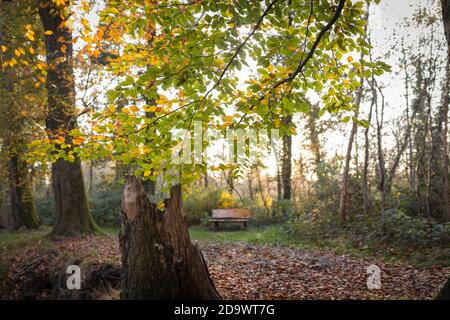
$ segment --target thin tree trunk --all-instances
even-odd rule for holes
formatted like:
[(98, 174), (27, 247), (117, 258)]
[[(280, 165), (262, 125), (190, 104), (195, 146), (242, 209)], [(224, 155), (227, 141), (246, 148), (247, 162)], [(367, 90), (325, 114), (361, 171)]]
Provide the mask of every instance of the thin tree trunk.
[[(349, 172), (353, 146), (358, 127), (356, 122), (353, 122), (352, 127), (349, 138), (345, 160), (340, 189), (339, 214), (342, 220), (345, 220), (347, 216), (347, 211), (346, 204), (347, 206), (348, 186)], [(360, 105), (362, 100), (363, 90), (363, 84), (362, 82), (356, 95), (356, 100), (355, 102), (358, 109)], [(356, 117), (358, 114), (357, 110)]]
[[(339, 211), (339, 215), (343, 221), (347, 216), (347, 209), (348, 185), (350, 165), (352, 153), (353, 146), (357, 132), (358, 126), (354, 120), (350, 134), (349, 140), (347, 146), (347, 150), (345, 159), (344, 166), (340, 188)], [(361, 104), (363, 96), (364, 84), (363, 78), (361, 78), (361, 84), (356, 94), (355, 104), (357, 109), (355, 113), (356, 118), (359, 114), (359, 108)], [(367, 23), (369, 16), (369, 10), (368, 8), (365, 16), (365, 20)], [(361, 61), (364, 57), (363, 53), (361, 55)], [(367, 33), (367, 24), (365, 29)]]
[(449, 106), (450, 84), (450, 0), (441, 0), (443, 16), (444, 25), (447, 43), (447, 52), (446, 75), (444, 91), (444, 95), (442, 111), (443, 115), (443, 127), (442, 134), (443, 154), (442, 163), (443, 177), (443, 199), (446, 213), (447, 217), (447, 221), (450, 221), (450, 189), (448, 172), (450, 163), (448, 151), (448, 118)]
[[(368, 179), (369, 157), (370, 150), (369, 149), (370, 145), (369, 136), (369, 131), (370, 127), (366, 127), (364, 134), (365, 142), (365, 149), (363, 169), (362, 185), (363, 201), (363, 209), (364, 215), (368, 215), (369, 206), (368, 183)], [(369, 112), (369, 124), (371, 123), (374, 103), (373, 99), (372, 101)]]
[(427, 93), (427, 102), (428, 106), (427, 111), (427, 116), (426, 131), (428, 132), (430, 145), (430, 156), (428, 160), (427, 170), (426, 189), (425, 201), (426, 205), (426, 209), (427, 217), (430, 218), (432, 217), (431, 200), (431, 191), (433, 174), (433, 170), (434, 152), (435, 148), (434, 144), (433, 129), (432, 125), (433, 121), (432, 113), (431, 108), (431, 96)]
[(165, 209), (161, 211), (157, 209), (156, 205), (150, 202), (143, 188), (141, 181), (134, 177), (128, 177), (123, 196), (122, 215), (122, 227), (119, 238), (122, 257), (123, 273), (121, 299), (221, 299), (209, 275), (207, 267), (200, 250), (191, 243), (187, 227), (184, 222), (181, 211), (181, 186), (177, 185), (171, 189), (170, 199), (165, 200)]
[[(282, 199), (285, 200), (290, 201), (292, 196), (292, 184), (291, 180), (292, 172), (292, 135), (289, 133), (283, 136), (282, 141), (283, 142), (281, 174), (282, 191)], [(293, 119), (292, 115), (289, 114), (281, 119), (287, 129), (291, 124)], [(288, 26), (291, 27), (293, 23), (294, 13), (291, 9), (288, 16)], [(283, 204), (283, 215), (285, 219), (288, 218), (288, 211)], [(292, 4), (292, 0), (288, 0), (287, 5), (290, 8)]]
[(443, 200), (447, 218), (447, 221), (450, 221), (450, 190), (449, 177), (448, 175), (450, 159), (449, 160), (448, 141), (448, 121), (449, 103), (449, 99), (450, 91), (449, 93), (450, 83), (450, 45), (449, 45), (447, 61), (446, 68), (446, 75), (443, 106), (442, 110), (443, 118), (442, 143), (442, 149), (443, 156), (442, 160), (443, 182)]
[(92, 195), (93, 190), (93, 186), (94, 168), (93, 162), (92, 159), (89, 163), (89, 177), (88, 194), (91, 195)]
[(209, 179), (207, 170), (204, 175), (204, 187), (207, 188), (208, 188), (209, 184)]
[[(382, 136), (382, 132), (384, 123), (384, 114), (385, 102), (384, 97), (381, 91), (374, 81), (373, 88), (373, 92), (375, 99), (376, 120), (377, 124), (377, 147), (378, 163), (378, 167), (379, 183), (378, 188), (380, 192), (380, 209), (382, 216), (385, 212), (386, 198), (386, 169), (384, 156)], [(382, 97), (381, 112), (379, 112), (378, 103), (377, 93), (377, 89), (379, 90)]]
[[(53, 32), (45, 36), (46, 57), (48, 66), (46, 84), (48, 95), (48, 104), (49, 108), (46, 119), (46, 127), (49, 133), (50, 140), (56, 139), (63, 134), (66, 145), (72, 145), (72, 139), (68, 134), (76, 125), (75, 88), (72, 55), (72, 36), (64, 18), (64, 14), (52, 0), (39, 0), (39, 14), (45, 29)], [(68, 161), (60, 158), (52, 165), (52, 183), (55, 199), (56, 223), (52, 231), (52, 236), (72, 236), (92, 232), (97, 229), (89, 212), (88, 204), (80, 159), (73, 153), (74, 161)], [(67, 152), (74, 151), (68, 147)]]
[(348, 192), (348, 186), (349, 172), (352, 150), (354, 141), (357, 130), (357, 123), (353, 122), (348, 143), (343, 172), (342, 177), (340, 191), (339, 214), (342, 220), (345, 220), (347, 216), (347, 212), (346, 207)]
[(276, 173), (276, 179), (277, 195), (277, 199), (279, 202), (282, 198), (282, 174), (280, 166), (280, 163), (279, 150), (277, 150), (274, 146), (273, 150), (275, 158), (277, 170)]
[(264, 191), (261, 178), (259, 167), (258, 166), (255, 168), (256, 172), (257, 178), (259, 190), (262, 202), (268, 213), (270, 213), (270, 207), (268, 204)]
[[(283, 192), (282, 197), (283, 200), (291, 200), (291, 193), (292, 185), (291, 187), (292, 164), (292, 135), (288, 134), (283, 137), (283, 142), (282, 165), (281, 170), (282, 188)], [(292, 122), (292, 116), (287, 116), (284, 120), (286, 127)], [(285, 217), (287, 217), (287, 211), (284, 212)]]
[(414, 117), (410, 114), (415, 114), (414, 110), (410, 110), (411, 108), (409, 100), (409, 88), (410, 76), (408, 70), (408, 60), (406, 55), (406, 51), (404, 47), (404, 41), (402, 38), (402, 47), (403, 63), (405, 78), (405, 93), (406, 111), (406, 115), (407, 127), (408, 129), (406, 133), (407, 137), (406, 137), (408, 152), (408, 183), (411, 191), (415, 189), (415, 177), (413, 150), (413, 140), (411, 136), (412, 130), (412, 124)]
[(253, 167), (250, 167), (248, 176), (248, 180), (249, 196), (251, 201), (255, 200), (254, 199), (253, 181)]

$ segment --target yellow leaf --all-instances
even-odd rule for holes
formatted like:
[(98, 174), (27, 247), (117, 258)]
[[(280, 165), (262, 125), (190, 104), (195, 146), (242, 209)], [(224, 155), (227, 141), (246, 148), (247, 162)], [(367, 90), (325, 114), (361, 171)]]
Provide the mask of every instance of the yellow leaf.
[(149, 170), (148, 170), (144, 172), (144, 177), (149, 177), (151, 175), (151, 171)]
[(74, 162), (75, 161), (75, 157), (72, 155), (68, 155), (67, 157), (70, 162)]
[(226, 122), (231, 122), (233, 120), (233, 116), (223, 116), (223, 120)]
[(1, 48), (2, 52), (6, 52), (8, 49), (6, 46), (2, 45)]
[(347, 59), (347, 60), (350, 64), (353, 60), (353, 57), (351, 56), (350, 55)]
[(137, 113), (137, 112), (141, 111), (140, 110), (137, 106), (133, 105), (129, 107), (130, 110)]
[(17, 60), (13, 58), (14, 59), (12, 59), (8, 62), (10, 67), (13, 67), (18, 64)]
[(157, 206), (158, 209), (162, 211), (163, 210), (165, 209), (165, 203), (162, 201), (160, 201)]
[(269, 64), (269, 66), (267, 68), (270, 73), (272, 73), (274, 69), (274, 66), (271, 64)]
[(94, 140), (98, 140), (101, 141), (105, 140), (105, 136), (99, 135), (94, 135), (93, 138)]
[(20, 57), (21, 56), (21, 52), (17, 49), (16, 48), (14, 52), (17, 57)]
[(131, 113), (129, 109), (125, 107), (125, 108), (122, 109), (122, 112), (129, 115)]
[(111, 104), (108, 106), (108, 108), (112, 114), (113, 113), (115, 112), (115, 106)]
[(155, 112), (157, 108), (156, 106), (144, 106), (144, 111), (147, 112)]
[(53, 35), (53, 31), (49, 30), (48, 30), (43, 33), (46, 35)]
[(84, 139), (82, 138), (76, 138), (78, 139), (73, 139), (73, 144), (76, 145), (81, 145), (84, 141)]
[(35, 41), (35, 38), (33, 34), (29, 33), (27, 33), (26, 37), (31, 41)]
[(35, 54), (35, 50), (31, 47), (29, 49), (30, 54), (34, 55)]

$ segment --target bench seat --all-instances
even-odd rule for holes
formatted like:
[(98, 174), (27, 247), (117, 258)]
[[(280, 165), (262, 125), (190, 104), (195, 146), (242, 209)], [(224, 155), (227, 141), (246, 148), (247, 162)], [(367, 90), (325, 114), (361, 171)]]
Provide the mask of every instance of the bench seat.
[(243, 228), (246, 229), (251, 216), (251, 211), (248, 209), (214, 209), (212, 213), (212, 217), (208, 221), (214, 224), (216, 230), (218, 230), (220, 226), (220, 223), (238, 223), (242, 224)]

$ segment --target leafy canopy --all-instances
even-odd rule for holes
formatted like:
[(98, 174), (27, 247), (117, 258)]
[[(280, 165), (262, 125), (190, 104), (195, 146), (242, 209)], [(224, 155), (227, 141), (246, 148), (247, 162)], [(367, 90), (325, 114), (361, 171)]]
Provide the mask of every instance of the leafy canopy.
[[(360, 1), (298, 0), (233, 1), (229, 0), (155, 1), (146, 0), (120, 1), (109, 0), (100, 12), (99, 26), (93, 29), (87, 17), (92, 9), (86, 1), (81, 2), (86, 17), (81, 18), (82, 29), (78, 40), (84, 44), (79, 56), (92, 64), (103, 67), (114, 85), (106, 94), (107, 103), (102, 107), (97, 107), (93, 116), (93, 134), (88, 135), (82, 130), (73, 130), (75, 152), (84, 158), (110, 157), (135, 166), (137, 174), (147, 179), (155, 179), (163, 171), (166, 179), (176, 181), (181, 171), (182, 183), (193, 179), (206, 169), (206, 164), (175, 165), (170, 161), (173, 144), (171, 129), (192, 129), (194, 121), (201, 121), (205, 127), (223, 130), (229, 128), (280, 129), (281, 134), (294, 134), (296, 125), (282, 122), (283, 117), (307, 111), (306, 94), (314, 91), (322, 97), (323, 112), (354, 112), (354, 95), (364, 78), (382, 74), (388, 68), (383, 62), (371, 62), (358, 58), (369, 53), (370, 47), (365, 36), (367, 2)], [(367, 124), (363, 121), (355, 118), (362, 126)]]

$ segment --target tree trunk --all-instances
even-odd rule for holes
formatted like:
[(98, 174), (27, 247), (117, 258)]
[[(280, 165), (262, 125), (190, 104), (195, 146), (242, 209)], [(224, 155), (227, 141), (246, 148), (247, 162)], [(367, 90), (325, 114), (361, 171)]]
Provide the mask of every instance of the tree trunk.
[[(444, 92), (444, 96), (442, 110), (443, 121), (442, 138), (442, 164), (443, 184), (443, 188), (442, 192), (444, 205), (447, 218), (447, 221), (450, 221), (450, 189), (449, 178), (448, 174), (449, 166), (450, 161), (448, 152), (448, 121), (450, 86), (450, 40), (449, 42), (448, 55), (447, 59), (446, 68), (446, 76)], [(449, 26), (450, 24), (450, 17), (449, 19)]]
[[(357, 131), (358, 126), (356, 122), (353, 122), (348, 143), (344, 166), (341, 183), (340, 192), (339, 214), (342, 220), (345, 220), (347, 216), (346, 208), (348, 191), (348, 184), (350, 165), (352, 151), (355, 138)], [(355, 102), (358, 110), (362, 100), (363, 90), (363, 84), (362, 82), (356, 95), (356, 100)], [(357, 116), (359, 112), (357, 110), (356, 115)]]
[(203, 178), (204, 178), (204, 187), (207, 188), (209, 187), (209, 181), (208, 172), (206, 171)]
[[(373, 93), (375, 101), (375, 108), (377, 128), (377, 147), (378, 169), (378, 173), (379, 179), (378, 188), (380, 192), (380, 211), (382, 215), (384, 214), (386, 205), (386, 169), (382, 136), (383, 138), (384, 117), (385, 103), (385, 99), (383, 94), (381, 90), (378, 86), (375, 80), (373, 80)], [(382, 99), (381, 106), (381, 110), (379, 113), (378, 104), (378, 97), (377, 90), (379, 91)]]
[[(48, 111), (46, 119), (46, 127), (51, 140), (63, 135), (66, 145), (72, 145), (72, 139), (67, 133), (76, 127), (75, 86), (72, 62), (72, 36), (64, 18), (64, 14), (52, 0), (39, 0), (39, 14), (45, 29), (53, 32), (45, 36), (46, 56), (48, 66), (46, 84), (48, 95)], [(73, 152), (74, 161), (70, 162), (60, 158), (52, 166), (52, 182), (55, 199), (55, 208), (57, 221), (52, 231), (52, 236), (72, 236), (95, 231), (96, 227), (90, 215), (88, 205), (80, 159)], [(72, 152), (71, 148), (67, 148), (67, 152)]]
[(450, 278), (449, 278), (444, 286), (441, 290), (440, 292), (436, 298), (438, 300), (450, 300)]
[(342, 220), (345, 220), (347, 215), (346, 208), (347, 199), (348, 191), (348, 182), (350, 165), (352, 149), (353, 148), (353, 144), (357, 130), (357, 125), (355, 121), (352, 125), (352, 127), (347, 148), (347, 151), (344, 166), (341, 183), (340, 193), (339, 214)]
[(253, 167), (250, 167), (248, 175), (248, 182), (249, 196), (251, 201), (254, 201), (254, 197), (253, 182)]
[[(353, 122), (347, 147), (347, 151), (344, 166), (340, 188), (339, 213), (342, 220), (345, 220), (347, 216), (346, 206), (347, 202), (348, 190), (348, 184), (350, 165), (352, 151), (354, 142), (358, 127), (357, 123)], [(357, 108), (355, 114), (356, 118), (359, 114), (359, 108), (361, 104), (363, 98), (364, 82), (362, 77), (361, 80), (361, 84), (356, 94), (355, 104)], [(365, 21), (367, 22), (369, 17), (369, 11), (367, 10), (365, 17)], [(361, 55), (361, 61), (364, 57), (363, 53)], [(367, 32), (367, 24), (365, 29)]]
[(26, 165), (17, 155), (12, 155), (8, 163), (8, 167), (11, 199), (11, 212), (7, 219), (7, 227), (14, 230), (23, 226), (29, 229), (36, 228), (40, 225), (39, 217), (38, 217), (32, 193), (31, 184), (29, 178), (28, 169)]
[[(292, 135), (288, 134), (283, 137), (283, 142), (282, 163), (281, 174), (282, 180), (283, 200), (291, 200), (291, 184), (292, 162)], [(292, 122), (292, 116), (286, 116), (283, 120), (287, 127)]]
[(447, 217), (447, 221), (450, 221), (450, 189), (448, 172), (450, 160), (449, 161), (448, 146), (448, 119), (450, 87), (450, 0), (441, 0), (443, 12), (443, 18), (448, 48), (447, 51), (446, 77), (445, 82), (443, 105), (442, 109), (443, 119), (442, 141), (443, 147), (443, 157), (442, 161), (443, 179), (443, 199), (446, 213)]
[[(362, 183), (363, 205), (363, 212), (366, 217), (369, 213), (369, 199), (368, 184), (369, 154), (370, 152), (369, 147), (370, 149), (369, 132), (370, 126), (365, 129), (364, 133), (365, 145), (365, 149), (363, 169)], [(369, 113), (369, 117), (368, 119), (370, 125), (372, 121), (372, 115), (373, 111), (374, 101), (372, 100)]]
[(75, 163), (68, 162), (62, 159), (58, 159), (52, 166), (52, 185), (55, 199), (56, 219), (56, 223), (53, 228), (52, 232), (52, 236), (77, 236), (81, 234), (88, 233), (96, 230), (97, 228), (89, 212), (81, 168), (81, 162), (79, 158), (76, 158)]
[(222, 299), (210, 278), (206, 264), (199, 249), (191, 243), (187, 227), (183, 221), (181, 210), (181, 186), (177, 185), (171, 189), (170, 199), (165, 200), (165, 211), (158, 210), (155, 204), (151, 203), (145, 193), (141, 182), (135, 176), (129, 176), (123, 193), (122, 218), (122, 227), (119, 238), (122, 257), (123, 273), (121, 299)]

